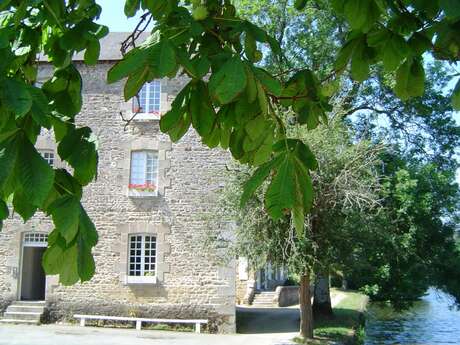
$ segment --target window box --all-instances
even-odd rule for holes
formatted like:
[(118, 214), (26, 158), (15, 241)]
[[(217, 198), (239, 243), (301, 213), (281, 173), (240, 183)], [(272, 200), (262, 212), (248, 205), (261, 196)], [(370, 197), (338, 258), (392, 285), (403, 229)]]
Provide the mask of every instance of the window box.
[(158, 191), (156, 190), (152, 191), (133, 189), (134, 188), (129, 188), (128, 191), (128, 196), (134, 198), (144, 198), (157, 197), (158, 195)]
[[(133, 121), (142, 122), (155, 121), (159, 121), (161, 117), (159, 112), (147, 113), (143, 112), (140, 112), (136, 114), (136, 115), (133, 119)], [(133, 111), (133, 116), (135, 113), (135, 111)]]
[(157, 283), (157, 279), (156, 276), (126, 276), (126, 280), (125, 283), (129, 285), (133, 284), (155, 284)]

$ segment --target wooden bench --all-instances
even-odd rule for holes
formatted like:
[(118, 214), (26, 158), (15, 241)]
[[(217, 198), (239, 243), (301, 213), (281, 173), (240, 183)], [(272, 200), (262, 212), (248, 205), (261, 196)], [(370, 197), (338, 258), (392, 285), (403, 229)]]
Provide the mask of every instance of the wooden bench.
[(189, 324), (195, 324), (195, 333), (201, 333), (201, 324), (207, 324), (209, 320), (199, 319), (188, 319), (190, 320), (182, 319), (159, 319), (151, 318), (129, 317), (108, 316), (102, 315), (87, 315), (75, 314), (74, 317), (76, 319), (80, 319), (80, 326), (83, 327), (86, 325), (86, 320), (99, 320), (122, 321), (131, 321), (136, 323), (136, 329), (141, 330), (143, 322), (148, 323), (166, 323)]

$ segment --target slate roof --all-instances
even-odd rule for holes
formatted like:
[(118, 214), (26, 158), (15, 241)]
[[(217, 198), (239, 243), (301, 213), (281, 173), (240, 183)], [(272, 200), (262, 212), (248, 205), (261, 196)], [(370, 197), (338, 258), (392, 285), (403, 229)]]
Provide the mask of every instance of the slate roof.
[[(99, 61), (116, 61), (121, 59), (122, 57), (120, 50), (121, 44), (128, 36), (131, 32), (110, 32), (108, 35), (101, 39), (101, 49), (100, 54)], [(83, 61), (84, 57), (84, 51), (74, 54), (73, 61)], [(143, 32), (136, 42), (139, 44), (141, 43), (148, 37), (149, 33)], [(39, 61), (43, 62), (47, 62), (48, 58), (43, 55), (39, 55)]]

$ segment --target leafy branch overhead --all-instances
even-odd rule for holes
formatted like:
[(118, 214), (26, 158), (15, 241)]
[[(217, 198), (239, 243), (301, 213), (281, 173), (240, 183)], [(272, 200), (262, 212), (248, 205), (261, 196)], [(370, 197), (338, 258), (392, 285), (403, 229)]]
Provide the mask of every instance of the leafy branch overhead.
[[(312, 199), (312, 190), (308, 184), (292, 184), (295, 175), (284, 173), (287, 165), (294, 171), (291, 159), (281, 160), (275, 148), (280, 141), (289, 141), (284, 125), (285, 119), (279, 117), (274, 109), (290, 109), (295, 112), (297, 123), (312, 129), (327, 118), (326, 113), (331, 110), (327, 89), (309, 69), (275, 76), (259, 66), (265, 52), (269, 51), (282, 60), (282, 53), (278, 42), (257, 26), (239, 17), (231, 2), (214, 0), (183, 2), (166, 0), (150, 1), (126, 1), (125, 14), (132, 17), (139, 10), (150, 11), (156, 22), (150, 38), (140, 46), (130, 51), (125, 58), (109, 71), (108, 80), (113, 83), (127, 77), (125, 96), (129, 98), (137, 93), (144, 82), (157, 78), (176, 76), (179, 71), (190, 79), (173, 103), (172, 108), (161, 120), (161, 131), (168, 133), (173, 141), (179, 140), (192, 125), (208, 147), (229, 148), (234, 158), (241, 162), (260, 167), (256, 172), (255, 179), (259, 175), (272, 180), (270, 186), (282, 178), (286, 181), (281, 185), (284, 193), (291, 188), (305, 198), (284, 199), (282, 206), (300, 219), (309, 208), (308, 201)], [(436, 57), (455, 62), (459, 57), (459, 43), (453, 34), (458, 31), (460, 15), (457, 8), (444, 0), (435, 5), (423, 5), (420, 1), (338, 0), (329, 2), (337, 14), (349, 22), (348, 38), (337, 56), (333, 78), (339, 79), (341, 74), (350, 67), (351, 78), (361, 82), (368, 78), (372, 65), (381, 63), (386, 71), (394, 73), (396, 82), (394, 89), (396, 96), (404, 100), (424, 94), (423, 53), (432, 52)], [(277, 203), (277, 193), (270, 193), (270, 187), (265, 194), (268, 212), (276, 218), (280, 213), (271, 212), (271, 203)], [(310, 1), (297, 1), (294, 6), (301, 12)], [(455, 90), (452, 103), (459, 97)], [(299, 232), (303, 224), (298, 220)]]
[[(310, 151), (306, 145), (288, 138), (283, 124), (284, 120), (273, 110), (279, 106), (292, 107), (297, 113), (298, 122), (312, 128), (316, 127), (321, 119), (327, 119), (325, 114), (330, 108), (327, 97), (323, 94), (320, 83), (310, 70), (297, 71), (285, 84), (265, 70), (256, 65), (261, 53), (256, 44), (266, 44), (276, 52), (280, 51), (278, 44), (263, 31), (247, 21), (237, 18), (232, 4), (226, 4), (221, 13), (215, 13), (208, 8), (208, 16), (202, 20), (195, 20), (193, 14), (180, 7), (160, 17), (151, 37), (141, 45), (127, 53), (122, 61), (112, 67), (108, 74), (108, 81), (113, 83), (126, 77), (125, 94), (126, 100), (138, 93), (143, 84), (151, 79), (175, 76), (179, 69), (187, 76), (189, 81), (173, 101), (171, 110), (162, 117), (160, 127), (162, 131), (168, 133), (173, 141), (178, 141), (192, 126), (209, 147), (220, 146), (225, 149), (229, 149), (235, 159), (254, 166), (271, 167), (270, 171), (263, 177), (274, 176), (271, 187), (267, 193), (267, 206), (272, 216), (279, 216), (283, 212), (291, 210), (301, 233), (303, 228), (303, 219), (310, 206), (313, 193), (308, 171), (314, 167), (302, 154)], [(171, 28), (168, 17), (182, 14), (175, 30)]]
[[(82, 80), (79, 72), (70, 60), (75, 52), (84, 51), (85, 64), (95, 64), (98, 60), (100, 48), (99, 40), (109, 32), (105, 26), (94, 23), (93, 19), (100, 14), (101, 8), (92, 1), (3, 1), (0, 5), (0, 94), (0, 220), (6, 219), (13, 209), (27, 222), (39, 209), (52, 218), (55, 228), (49, 236), (48, 247), (44, 255), (43, 266), (47, 274), (59, 274), (61, 283), (73, 284), (80, 280), (89, 280), (94, 274), (95, 266), (91, 251), (97, 242), (96, 228), (81, 205), (82, 188), (93, 180), (96, 175), (98, 157), (95, 140), (89, 128), (77, 128), (74, 119), (82, 108)], [(40, 154), (34, 146), (38, 136), (42, 130), (53, 130), (61, 160), (66, 162), (73, 170), (72, 174), (63, 169), (52, 168)], [(35, 60), (38, 54), (46, 55), (54, 68), (54, 74), (40, 86), (36, 83), (38, 66)]]
[[(423, 58), (428, 54), (439, 60), (455, 63), (460, 59), (460, 7), (455, 0), (418, 1), (414, 0), (323, 0), (320, 5), (332, 7), (334, 14), (348, 23), (344, 28), (348, 33), (329, 76), (321, 81), (314, 70), (296, 70), (274, 75), (263, 67), (268, 55), (282, 61), (284, 57), (278, 41), (252, 22), (239, 17), (237, 9), (230, 0), (126, 0), (125, 15), (131, 17), (141, 10), (154, 21), (154, 28), (146, 42), (134, 45), (108, 73), (108, 83), (124, 80), (124, 96), (127, 100), (136, 96), (144, 82), (157, 78), (173, 78), (182, 73), (186, 78), (186, 84), (176, 97), (169, 112), (162, 117), (159, 127), (175, 141), (179, 141), (192, 126), (206, 146), (228, 148), (236, 160), (256, 167), (253, 177), (246, 187), (246, 198), (266, 179), (270, 180), (265, 197), (266, 208), (275, 219), (291, 212), (299, 234), (303, 233), (303, 218), (310, 208), (313, 194), (309, 173), (316, 166), (313, 155), (305, 144), (291, 137), (285, 127), (286, 121), (311, 129), (327, 119), (326, 115), (331, 109), (330, 81), (339, 81), (349, 75), (356, 81), (367, 80), (373, 65), (382, 65), (387, 72), (394, 74), (396, 96), (403, 100), (423, 95), (425, 80)], [(72, 62), (73, 53), (84, 52), (84, 62), (90, 65), (97, 62), (100, 50), (100, 41), (108, 32), (107, 28), (94, 22), (102, 10), (95, 0), (5, 0), (0, 3), (0, 186), (0, 220), (6, 219), (13, 209), (27, 221), (38, 209), (51, 216), (55, 225), (44, 262), (47, 273), (59, 273), (64, 284), (89, 279), (94, 271), (91, 249), (97, 242), (94, 227), (80, 203), (82, 187), (91, 182), (96, 175), (97, 158), (96, 142), (89, 128), (76, 128), (75, 118), (82, 108), (82, 80), (79, 72)], [(33, 146), (42, 129), (53, 130), (57, 144), (59, 157), (73, 168), (72, 173), (49, 167)], [(37, 56), (46, 57), (54, 67), (53, 75), (40, 86), (37, 82)], [(460, 82), (451, 95), (454, 109), (460, 110)], [(317, 0), (297, 0), (291, 6), (303, 12), (308, 4), (316, 4)], [(295, 119), (287, 119), (282, 109), (295, 112)]]

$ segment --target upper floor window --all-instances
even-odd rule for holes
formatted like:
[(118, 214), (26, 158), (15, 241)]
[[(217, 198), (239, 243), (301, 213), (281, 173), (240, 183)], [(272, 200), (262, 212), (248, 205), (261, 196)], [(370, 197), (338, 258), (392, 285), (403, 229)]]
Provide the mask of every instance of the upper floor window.
[(47, 162), (51, 167), (54, 167), (55, 160), (55, 156), (53, 151), (49, 150), (41, 150), (39, 151), (42, 156)]
[(129, 253), (128, 276), (143, 277), (154, 277), (156, 272), (156, 237), (152, 235), (135, 234), (129, 236)]
[(131, 151), (131, 164), (130, 179), (129, 188), (145, 192), (156, 192), (158, 187), (158, 156), (157, 152), (153, 151)]
[(133, 98), (133, 112), (137, 113), (160, 114), (160, 104), (161, 84), (159, 80), (153, 80), (153, 81), (145, 83), (139, 92), (137, 97)]

